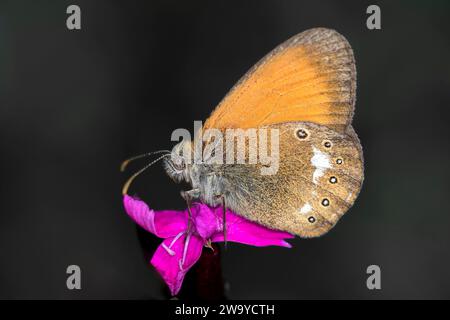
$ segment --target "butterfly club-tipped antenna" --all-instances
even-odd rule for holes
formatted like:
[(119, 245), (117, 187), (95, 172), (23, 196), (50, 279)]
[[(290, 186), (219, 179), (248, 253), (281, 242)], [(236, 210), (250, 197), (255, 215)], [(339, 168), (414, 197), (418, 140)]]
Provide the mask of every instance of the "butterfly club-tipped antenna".
[(159, 150), (155, 151), (146, 153), (131, 157), (132, 158), (127, 159), (121, 163), (120, 170), (121, 172), (125, 171), (125, 170), (130, 162), (143, 158), (147, 157), (151, 155), (163, 153), (169, 153), (172, 151), (166, 150)]
[(122, 189), (122, 195), (128, 194), (127, 193), (129, 188), (134, 179), (150, 167), (159, 161), (171, 155), (169, 151), (163, 150), (155, 152), (146, 154), (134, 157), (124, 161), (121, 166), (122, 171), (126, 168), (127, 164), (132, 161), (141, 158), (146, 157), (147, 155), (164, 152), (166, 154), (164, 154), (151, 162), (135, 173), (127, 180)]

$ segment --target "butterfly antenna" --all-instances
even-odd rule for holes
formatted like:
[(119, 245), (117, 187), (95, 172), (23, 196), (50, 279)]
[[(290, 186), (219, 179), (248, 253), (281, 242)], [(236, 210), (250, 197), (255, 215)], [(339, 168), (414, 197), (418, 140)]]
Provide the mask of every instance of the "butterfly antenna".
[(125, 171), (126, 168), (129, 163), (135, 160), (147, 157), (154, 154), (165, 153), (169, 153), (172, 151), (166, 150), (160, 150), (156, 151), (143, 154), (138, 155), (130, 158), (122, 162), (120, 169), (121, 172)]
[(144, 167), (135, 173), (127, 180), (122, 189), (122, 195), (128, 194), (127, 193), (127, 192), (131, 183), (132, 183), (134, 179), (147, 169), (159, 161), (168, 156), (170, 156), (170, 154), (165, 154), (148, 164)]

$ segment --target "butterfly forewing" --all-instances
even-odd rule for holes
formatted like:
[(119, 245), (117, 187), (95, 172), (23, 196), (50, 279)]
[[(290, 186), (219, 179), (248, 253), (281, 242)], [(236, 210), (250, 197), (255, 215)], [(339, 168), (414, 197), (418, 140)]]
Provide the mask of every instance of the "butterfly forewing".
[(344, 132), (346, 128), (351, 122), (354, 107), (356, 84), (356, 73), (353, 53), (351, 47), (345, 38), (334, 30), (322, 28), (314, 28), (298, 34), (280, 45), (267, 55), (242, 77), (238, 83), (234, 86), (206, 121), (205, 128), (253, 128), (271, 124), (292, 121), (307, 121), (325, 125), (334, 128), (340, 132)]

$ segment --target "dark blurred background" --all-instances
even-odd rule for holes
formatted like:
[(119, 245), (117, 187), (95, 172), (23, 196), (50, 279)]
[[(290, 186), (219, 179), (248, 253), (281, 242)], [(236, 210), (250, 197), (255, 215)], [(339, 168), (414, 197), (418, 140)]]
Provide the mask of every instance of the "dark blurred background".
[[(308, 28), (320, 26), (334, 28), (347, 37), (355, 52), (358, 72), (357, 106), (354, 126), (362, 141), (366, 164), (366, 181), (356, 204), (334, 229), (323, 238), (291, 241), (293, 248), (255, 248), (232, 243), (222, 255), (224, 277), (228, 284), (227, 296), (232, 299), (365, 298), (450, 298), (450, 254), (449, 166), (450, 6), (447, 1), (215, 1), (80, 1), (30, 1), (0, 1), (0, 148), (1, 152), (0, 277), (0, 298), (121, 298), (164, 299), (162, 283), (155, 271), (147, 266), (134, 224), (126, 215), (121, 204), (121, 187), (127, 175), (119, 172), (119, 162), (132, 155), (153, 150), (171, 148), (170, 135), (175, 128), (192, 128), (194, 120), (204, 120), (239, 77), (259, 59), (282, 41)], [(176, 186), (158, 165), (138, 179), (131, 189), (157, 209), (186, 207)], [(82, 30), (70, 32), (66, 27), (66, 7), (71, 4), (80, 5), (82, 13)], [(382, 290), (369, 291), (366, 286), (366, 267), (372, 264), (380, 265), (382, 274)], [(381, 6), (382, 30), (371, 31), (366, 28), (366, 9), (371, 3)], [(66, 266), (78, 264), (82, 271), (82, 291), (66, 289)]]

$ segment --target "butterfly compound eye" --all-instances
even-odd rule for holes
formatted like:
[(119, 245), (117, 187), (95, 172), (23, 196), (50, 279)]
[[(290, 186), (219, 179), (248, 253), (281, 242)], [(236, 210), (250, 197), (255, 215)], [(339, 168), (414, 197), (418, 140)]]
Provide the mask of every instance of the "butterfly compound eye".
[(296, 132), (296, 136), (301, 140), (303, 140), (307, 138), (308, 136), (308, 132), (304, 129), (298, 129)]

